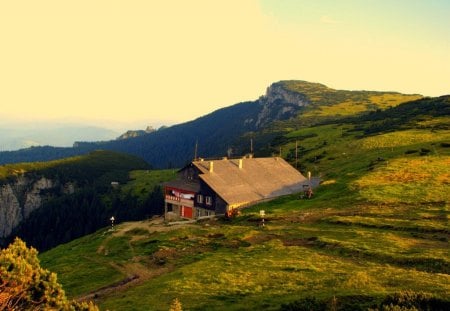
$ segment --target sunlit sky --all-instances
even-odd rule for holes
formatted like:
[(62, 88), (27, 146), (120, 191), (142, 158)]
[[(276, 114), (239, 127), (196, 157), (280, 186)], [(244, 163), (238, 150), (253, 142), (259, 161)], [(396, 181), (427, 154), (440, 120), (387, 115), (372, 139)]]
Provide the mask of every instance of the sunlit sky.
[(84, 122), (113, 128), (122, 125), (134, 128), (148, 124), (169, 124), (186, 121), (238, 102), (258, 99), (271, 83), (281, 80), (296, 79), (322, 83), (336, 89), (396, 91), (434, 96), (450, 94), (450, 0), (373, 0), (308, 1), (304, 0), (149, 1), (82, 0), (72, 1), (23, 0), (19, 1), (0, 1), (0, 120), (34, 122), (51, 121)]

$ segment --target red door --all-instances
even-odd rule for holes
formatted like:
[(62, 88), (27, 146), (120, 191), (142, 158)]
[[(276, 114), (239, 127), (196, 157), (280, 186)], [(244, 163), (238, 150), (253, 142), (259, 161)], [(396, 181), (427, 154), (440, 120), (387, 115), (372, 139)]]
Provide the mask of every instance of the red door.
[(182, 206), (181, 211), (181, 216), (187, 218), (193, 218), (193, 209), (192, 207), (188, 207)]

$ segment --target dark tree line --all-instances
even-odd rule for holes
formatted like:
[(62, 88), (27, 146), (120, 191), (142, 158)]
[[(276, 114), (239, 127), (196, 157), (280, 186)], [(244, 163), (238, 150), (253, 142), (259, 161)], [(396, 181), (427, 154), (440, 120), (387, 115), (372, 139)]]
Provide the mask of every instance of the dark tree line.
[(63, 196), (49, 200), (40, 208), (36, 210), (13, 231), (7, 243), (13, 240), (16, 235), (40, 251), (44, 251), (61, 244), (94, 232), (103, 227), (110, 225), (110, 219), (113, 215), (117, 222), (143, 219), (149, 217), (162, 214), (164, 201), (161, 187), (157, 186), (142, 201), (128, 193), (124, 194), (117, 190), (112, 189), (108, 194), (101, 193), (93, 186), (87, 186), (73, 194)]
[[(358, 117), (353, 117), (341, 121), (356, 125), (355, 126), (354, 131), (362, 131), (366, 134), (377, 134), (383, 132), (387, 132), (410, 128), (415, 128), (420, 127), (417, 121), (422, 121), (437, 117), (448, 116), (450, 115), (450, 95), (433, 98), (424, 98), (417, 100), (400, 104), (400, 105), (384, 110), (379, 109)], [(449, 129), (448, 125), (441, 125), (438, 127), (430, 126), (431, 129), (440, 129), (447, 130)]]
[[(0, 164), (33, 161), (46, 161), (75, 155), (84, 154), (90, 151), (99, 149), (123, 152), (137, 156), (145, 160), (156, 168), (180, 167), (194, 158), (194, 147), (198, 141), (198, 156), (205, 157), (225, 156), (230, 148), (234, 149), (234, 155), (241, 155), (250, 152), (249, 139), (244, 145), (240, 144), (241, 137), (246, 133), (259, 130), (276, 120), (285, 120), (295, 115), (296, 106), (285, 102), (279, 101), (267, 106), (261, 100), (250, 102), (245, 102), (217, 110), (209, 114), (190, 121), (136, 137), (102, 142), (79, 142), (71, 148), (37, 147), (8, 152), (0, 152)], [(286, 107), (290, 108), (285, 112)]]

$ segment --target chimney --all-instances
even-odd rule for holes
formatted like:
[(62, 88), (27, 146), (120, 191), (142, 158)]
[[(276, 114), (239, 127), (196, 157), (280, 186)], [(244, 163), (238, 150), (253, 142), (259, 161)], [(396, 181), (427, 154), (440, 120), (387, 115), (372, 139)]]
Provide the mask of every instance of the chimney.
[(243, 165), (243, 160), (241, 159), (239, 159), (238, 165), (239, 169), (242, 169)]
[(209, 164), (209, 171), (210, 173), (213, 172), (213, 161), (210, 161)]

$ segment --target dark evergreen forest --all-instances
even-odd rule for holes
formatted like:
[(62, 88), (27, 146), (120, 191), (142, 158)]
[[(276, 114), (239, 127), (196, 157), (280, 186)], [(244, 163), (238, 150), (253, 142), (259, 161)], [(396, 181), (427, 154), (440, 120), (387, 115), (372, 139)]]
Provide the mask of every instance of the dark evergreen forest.
[(17, 236), (40, 251), (44, 251), (77, 238), (94, 232), (99, 229), (111, 225), (110, 219), (113, 215), (116, 223), (146, 219), (154, 215), (159, 215), (163, 213), (164, 200), (161, 187), (155, 187), (152, 192), (148, 193), (144, 200), (140, 200), (129, 192), (124, 194), (118, 189), (111, 188), (106, 192), (102, 192), (102, 189), (95, 186), (86, 186), (73, 194), (53, 198), (45, 203), (43, 207), (36, 210), (23, 222), (17, 228), (10, 236), (6, 244), (10, 242)]

